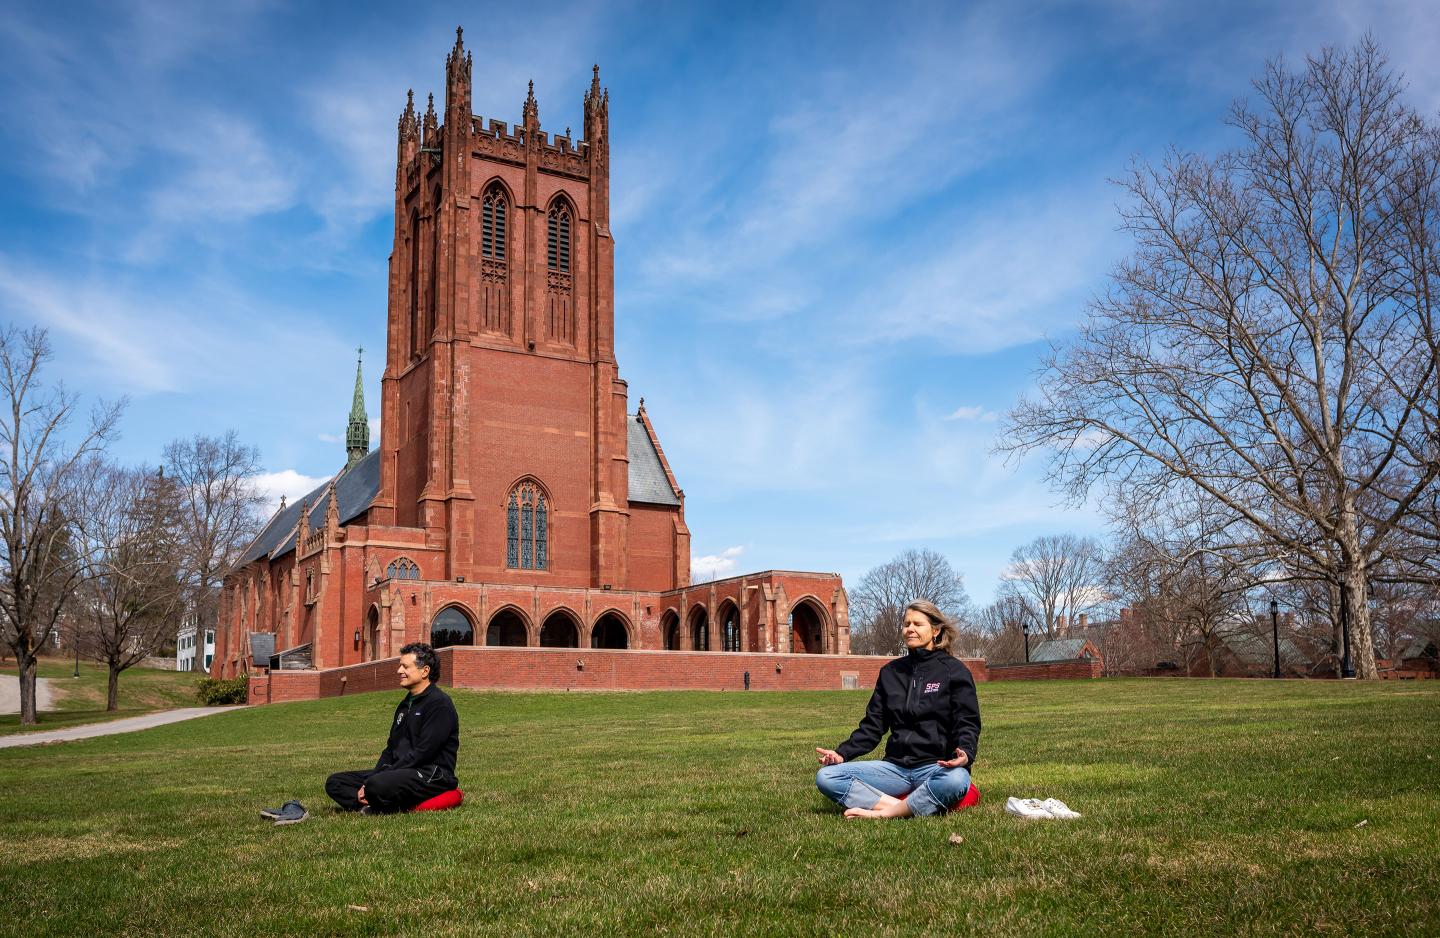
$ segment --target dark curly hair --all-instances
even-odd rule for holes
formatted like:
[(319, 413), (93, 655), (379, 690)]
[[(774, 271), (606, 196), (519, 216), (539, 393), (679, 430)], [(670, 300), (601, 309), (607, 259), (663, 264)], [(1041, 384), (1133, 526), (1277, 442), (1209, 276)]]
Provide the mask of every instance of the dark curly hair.
[(429, 680), (433, 683), (438, 683), (441, 675), (441, 665), (435, 649), (427, 643), (415, 642), (403, 646), (400, 650), (400, 655), (410, 654), (414, 655), (417, 667), (429, 667)]

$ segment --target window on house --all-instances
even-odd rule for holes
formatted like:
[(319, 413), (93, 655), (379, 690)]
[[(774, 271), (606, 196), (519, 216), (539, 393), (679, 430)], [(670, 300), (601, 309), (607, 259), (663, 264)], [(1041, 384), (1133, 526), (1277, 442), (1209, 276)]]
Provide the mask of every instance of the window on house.
[(548, 569), (548, 504), (544, 493), (534, 481), (525, 481), (514, 487), (507, 501), (507, 533), (506, 566), (512, 569)]

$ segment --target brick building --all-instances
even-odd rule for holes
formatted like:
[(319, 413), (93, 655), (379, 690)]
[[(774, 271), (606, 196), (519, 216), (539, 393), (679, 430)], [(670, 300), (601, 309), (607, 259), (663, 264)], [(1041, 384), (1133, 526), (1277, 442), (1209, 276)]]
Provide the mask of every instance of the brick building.
[(399, 119), (393, 251), (390, 258), (386, 365), (382, 379), (380, 447), (371, 453), (359, 371), (347, 439), (347, 466), (301, 502), (278, 510), (224, 581), (213, 673), (228, 677), (248, 669), (252, 635), (272, 634), (281, 667), (329, 669), (391, 656), (405, 643), (739, 652), (848, 654), (848, 621), (844, 586), (835, 574), (771, 571), (692, 586), (683, 495), (641, 401), (633, 413), (615, 357), (614, 248), (610, 227), (608, 95), (596, 74), (584, 99), (580, 138), (544, 132), (532, 86), (517, 126), (475, 116), (471, 106), (471, 60), (458, 33), (445, 67), (444, 110), (417, 114), (411, 97)]

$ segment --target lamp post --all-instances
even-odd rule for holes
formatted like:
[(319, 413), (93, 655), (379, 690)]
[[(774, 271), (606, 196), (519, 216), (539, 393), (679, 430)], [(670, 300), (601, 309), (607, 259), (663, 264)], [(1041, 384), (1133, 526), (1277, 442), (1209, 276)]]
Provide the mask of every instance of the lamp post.
[(1341, 593), (1341, 609), (1342, 649), (1341, 679), (1355, 679), (1355, 672), (1351, 656), (1351, 648), (1349, 628), (1349, 610), (1348, 591), (1345, 584), (1345, 578), (1342, 573), (1340, 589)]
[(1273, 598), (1270, 603), (1270, 610), (1272, 618), (1272, 627), (1274, 658), (1274, 666), (1273, 677), (1277, 679), (1281, 677), (1280, 662), (1280, 653), (1278, 639), (1278, 602)]
[(1025, 661), (1028, 665), (1030, 661), (1029, 634), (1030, 630), (1028, 622), (1022, 622), (1022, 632), (1024, 640), (1024, 645)]

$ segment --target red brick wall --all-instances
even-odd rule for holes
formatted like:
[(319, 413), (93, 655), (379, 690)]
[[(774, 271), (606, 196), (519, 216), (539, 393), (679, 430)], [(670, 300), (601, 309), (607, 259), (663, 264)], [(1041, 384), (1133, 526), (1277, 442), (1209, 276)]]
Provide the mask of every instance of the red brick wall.
[(1080, 679), (1101, 678), (1104, 663), (1098, 659), (1078, 659), (1069, 661), (1006, 665), (988, 665), (989, 680), (995, 681), (1010, 680)]
[[(881, 656), (847, 656), (615, 650), (478, 647), (441, 649), (442, 685), (469, 689), (632, 690), (696, 689), (743, 690), (743, 673), (749, 669), (753, 690), (834, 690), (843, 688), (843, 676), (853, 675), (857, 689), (871, 689), (879, 668), (892, 659)], [(394, 658), (326, 671), (277, 671), (251, 678), (250, 700), (252, 704), (337, 696), (398, 687)], [(977, 683), (991, 678), (982, 659), (965, 660)]]

